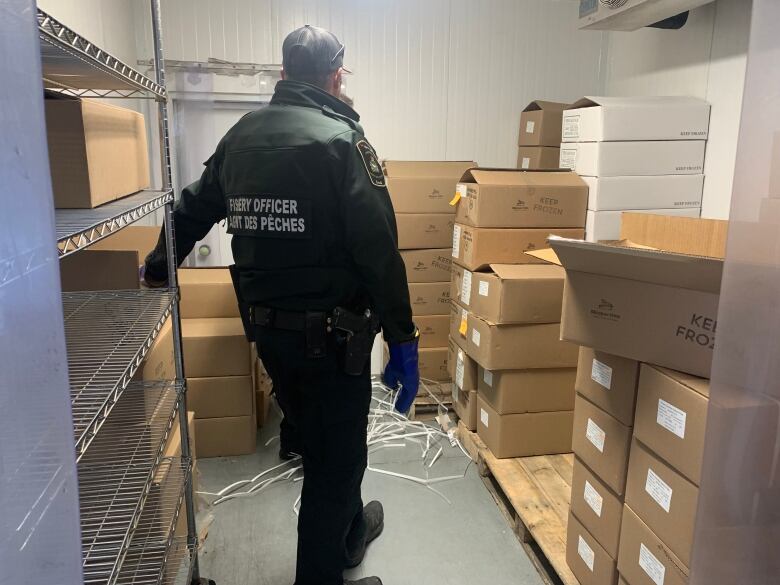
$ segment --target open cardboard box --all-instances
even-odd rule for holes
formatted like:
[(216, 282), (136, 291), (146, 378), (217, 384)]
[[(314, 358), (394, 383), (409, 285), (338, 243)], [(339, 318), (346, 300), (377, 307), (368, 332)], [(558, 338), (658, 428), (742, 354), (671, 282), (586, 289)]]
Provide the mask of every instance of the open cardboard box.
[(565, 267), (566, 273), (561, 331), (562, 340), (629, 358), (659, 365), (704, 377), (709, 377), (717, 326), (717, 313), (723, 267), (727, 221), (628, 213), (624, 215), (620, 242), (595, 243), (550, 236), (550, 249), (526, 253), (531, 256)]

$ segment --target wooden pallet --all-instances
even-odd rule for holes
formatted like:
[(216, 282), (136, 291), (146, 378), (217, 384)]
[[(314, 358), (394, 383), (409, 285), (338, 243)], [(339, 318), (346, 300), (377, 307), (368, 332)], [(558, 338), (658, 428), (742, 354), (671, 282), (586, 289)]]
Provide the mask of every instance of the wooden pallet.
[(569, 512), (573, 462), (573, 454), (507, 459), (497, 459), (475, 433), (468, 431), (460, 421), (458, 429), (461, 443), (477, 462), (483, 481), (547, 585), (580, 585), (566, 563), (566, 532)]

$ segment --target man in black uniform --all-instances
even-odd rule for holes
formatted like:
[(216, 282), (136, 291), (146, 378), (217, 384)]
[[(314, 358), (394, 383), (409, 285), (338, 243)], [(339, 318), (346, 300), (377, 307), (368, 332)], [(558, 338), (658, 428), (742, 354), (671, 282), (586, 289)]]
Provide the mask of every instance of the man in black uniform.
[[(297, 585), (342, 585), (344, 569), (361, 563), (367, 544), (382, 532), (384, 519), (380, 502), (361, 503), (361, 483), (367, 463), (367, 424), (371, 398), (370, 349), (379, 324), (392, 356), (385, 372), (385, 382), (399, 389), (396, 409), (406, 412), (418, 390), (417, 331), (413, 323), (404, 266), (397, 248), (397, 228), (383, 173), (372, 147), (365, 138), (356, 112), (339, 99), (344, 48), (332, 33), (308, 25), (291, 33), (283, 43), (283, 74), (269, 106), (245, 116), (223, 137), (199, 180), (184, 189), (174, 211), (178, 264), (215, 223), (225, 219), (232, 241), (239, 302), (248, 310), (248, 335), (253, 336), (284, 411), (300, 440), (305, 475), (298, 526)], [(167, 275), (164, 230), (155, 250), (147, 257), (142, 276), (150, 286), (162, 284)], [(365, 585), (381, 585), (379, 578), (371, 577), (356, 582)]]

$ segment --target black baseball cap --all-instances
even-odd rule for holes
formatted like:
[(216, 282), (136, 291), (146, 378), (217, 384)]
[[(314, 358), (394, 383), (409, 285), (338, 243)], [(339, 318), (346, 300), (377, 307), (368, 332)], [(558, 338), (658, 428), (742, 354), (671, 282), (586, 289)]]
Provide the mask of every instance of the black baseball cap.
[(343, 62), (345, 47), (333, 33), (322, 28), (307, 25), (290, 33), (284, 40), (282, 49), (283, 57), (283, 69), (293, 77), (319, 76), (329, 74), (343, 67)]

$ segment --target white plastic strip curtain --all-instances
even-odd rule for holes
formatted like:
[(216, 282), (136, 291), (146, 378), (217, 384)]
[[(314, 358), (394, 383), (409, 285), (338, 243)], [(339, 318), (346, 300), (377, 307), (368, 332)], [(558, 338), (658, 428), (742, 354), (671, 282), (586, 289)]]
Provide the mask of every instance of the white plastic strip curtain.
[[(433, 486), (445, 482), (463, 479), (472, 460), (455, 435), (453, 424), (446, 431), (437, 423), (429, 423), (413, 420), (395, 411), (394, 405), (399, 393), (375, 381), (373, 385), (372, 405), (370, 410), (367, 440), (369, 459), (367, 471), (399, 480), (411, 482), (431, 491), (449, 503), (445, 495)], [(211, 505), (216, 506), (232, 500), (257, 496), (275, 484), (284, 483), (294, 483), (302, 479), (303, 470), (300, 458), (296, 458), (261, 471), (252, 477), (235, 482), (216, 492), (198, 492), (202, 496), (212, 498)], [(379, 461), (372, 461), (372, 456), (385, 449), (405, 448), (411, 445), (419, 449), (420, 475), (397, 472), (387, 468)], [(436, 474), (437, 464), (441, 465), (443, 455), (454, 455), (464, 461), (463, 470), (456, 473)], [(439, 417), (446, 425), (449, 421), (446, 408), (440, 402), (438, 408)], [(438, 401), (428, 384), (422, 382), (420, 390)], [(300, 505), (300, 496), (293, 506), (297, 515)]]
[(776, 0), (754, 0), (746, 79), (725, 268), (721, 291), (703, 467), (690, 579), (690, 585), (766, 585), (780, 582), (780, 462), (778, 458), (778, 399), (780, 395), (780, 34), (780, 3)]

